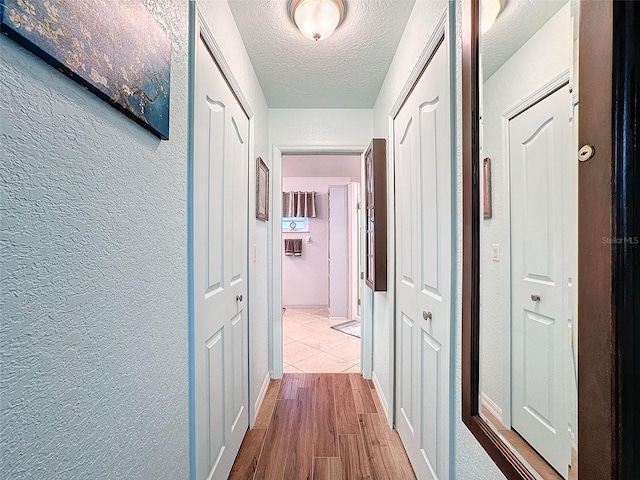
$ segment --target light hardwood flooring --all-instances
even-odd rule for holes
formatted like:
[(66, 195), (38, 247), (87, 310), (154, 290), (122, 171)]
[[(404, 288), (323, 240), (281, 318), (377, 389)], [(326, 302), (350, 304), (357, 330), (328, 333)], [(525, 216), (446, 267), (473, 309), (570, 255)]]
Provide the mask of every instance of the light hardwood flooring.
[(411, 480), (416, 478), (396, 431), (389, 429), (372, 382), (366, 380), (359, 374), (308, 374), (294, 373), (284, 375), (282, 380), (272, 380), (258, 414), (256, 424), (246, 435), (229, 477), (234, 480), (353, 480), (358, 479)]
[(283, 315), (283, 372), (288, 373), (360, 373), (360, 339), (330, 328), (334, 325), (348, 321), (344, 319), (329, 319), (328, 309), (313, 309), (287, 308)]

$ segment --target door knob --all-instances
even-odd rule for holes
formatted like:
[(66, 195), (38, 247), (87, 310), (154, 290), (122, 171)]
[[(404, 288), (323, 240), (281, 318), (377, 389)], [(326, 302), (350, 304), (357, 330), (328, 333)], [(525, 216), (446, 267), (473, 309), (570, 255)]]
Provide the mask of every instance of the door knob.
[(243, 296), (241, 295), (237, 295), (236, 297), (236, 301), (239, 302), (241, 302), (243, 300)]
[(531, 296), (531, 300), (535, 302), (539, 302), (541, 299), (540, 295), (538, 295), (532, 294)]
[(432, 312), (423, 311), (423, 319), (426, 320), (431, 320), (432, 318)]

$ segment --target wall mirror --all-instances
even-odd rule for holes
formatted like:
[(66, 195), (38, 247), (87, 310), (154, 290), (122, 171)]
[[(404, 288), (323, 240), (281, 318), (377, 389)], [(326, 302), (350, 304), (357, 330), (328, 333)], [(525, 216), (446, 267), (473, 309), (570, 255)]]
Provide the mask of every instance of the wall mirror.
[(496, 10), (497, 0), (481, 0), (480, 5), (479, 69), (480, 103), (480, 193), (482, 213), (479, 223), (480, 312), (479, 367), (479, 414), (529, 471), (545, 480), (577, 478), (577, 284), (577, 121), (575, 109), (578, 100), (574, 85), (574, 25), (580, 3), (569, 0), (508, 0), (490, 25)]
[[(580, 16), (586, 4), (576, 0), (472, 0), (464, 3), (465, 37), (463, 44), (464, 217), (463, 256), (463, 420), (508, 478), (578, 479), (579, 437), (578, 321), (579, 291), (583, 286), (578, 282), (579, 236), (604, 258), (609, 254), (592, 240), (579, 233), (578, 219), (585, 205), (579, 205), (579, 186), (584, 184), (577, 158), (579, 135), (578, 109), (583, 107), (580, 102), (578, 48), (583, 46), (580, 36)], [(610, 463), (611, 424), (601, 430), (601, 458)], [(612, 357), (604, 357), (601, 380), (610, 380)], [(603, 291), (595, 306), (604, 309), (611, 305), (610, 292)], [(605, 194), (599, 210), (610, 212), (612, 199)], [(606, 169), (607, 153), (602, 151), (598, 162)], [(610, 123), (599, 126), (610, 137)], [(609, 226), (600, 224), (603, 233), (610, 233)], [(611, 409), (611, 403), (602, 402), (601, 407)], [(603, 326), (612, 319), (604, 315)]]
[[(635, 168), (631, 138), (637, 138), (637, 50), (640, 16), (635, 2), (507, 0), (467, 0), (462, 3), (463, 256), (462, 261), (462, 421), (508, 479), (577, 478), (591, 480), (635, 478), (637, 426), (637, 370), (631, 366), (637, 357), (638, 252), (627, 245), (637, 237), (636, 195), (639, 169)], [(481, 5), (489, 21), (482, 21)]]

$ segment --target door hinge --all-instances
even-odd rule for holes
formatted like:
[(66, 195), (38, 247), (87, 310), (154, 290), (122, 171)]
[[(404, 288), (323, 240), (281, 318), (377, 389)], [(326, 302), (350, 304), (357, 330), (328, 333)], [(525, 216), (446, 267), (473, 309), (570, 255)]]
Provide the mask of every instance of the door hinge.
[(364, 278), (364, 272), (360, 272), (360, 279), (363, 280)]
[(359, 202), (357, 202), (357, 209), (360, 210), (361, 208), (361, 203)]
[(358, 299), (357, 304), (359, 306), (361, 306), (361, 299)]

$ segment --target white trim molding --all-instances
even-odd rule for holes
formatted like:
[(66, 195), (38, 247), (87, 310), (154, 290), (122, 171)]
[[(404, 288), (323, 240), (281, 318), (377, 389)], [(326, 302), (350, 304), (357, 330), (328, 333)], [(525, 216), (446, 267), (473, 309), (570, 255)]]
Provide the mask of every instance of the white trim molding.
[[(271, 305), (270, 344), (270, 369), (272, 378), (282, 378), (283, 372), (283, 333), (282, 310), (282, 269), (281, 254), (282, 236), (281, 221), (271, 221), (268, 229), (270, 242), (270, 257), (268, 261), (271, 266), (270, 290), (269, 295), (272, 300)], [(358, 145), (329, 145), (325, 146), (309, 145), (280, 145), (272, 144), (271, 172), (270, 213), (270, 218), (274, 220), (281, 217), (282, 207), (282, 155), (310, 154), (324, 155), (331, 154), (361, 155), (368, 146)], [(364, 334), (372, 329), (365, 329), (363, 324), (362, 341), (372, 343), (372, 338)]]
[(484, 409), (495, 418), (497, 419), (500, 424), (502, 424), (502, 409), (489, 397), (483, 392), (481, 392), (481, 405), (482, 409)]
[(553, 93), (557, 90), (570, 82), (570, 71), (567, 69), (524, 98), (509, 109), (502, 116), (508, 120), (512, 119), (532, 106)]
[(428, 64), (429, 60), (432, 56), (439, 45), (441, 40), (447, 32), (448, 20), (450, 13), (450, 8), (446, 8), (440, 17), (432, 35), (424, 48), (411, 73), (407, 79), (390, 112), (391, 118), (395, 118)]
[(196, 28), (199, 34), (203, 39), (210, 51), (218, 67), (229, 84), (232, 91), (237, 98), (249, 119), (254, 118), (254, 113), (235, 76), (225, 58), (213, 34), (207, 24), (201, 11), (196, 7), (198, 20)]
[(268, 371), (261, 385), (260, 391), (256, 400), (250, 421), (250, 428), (252, 428), (255, 424), (257, 416), (257, 412), (258, 412), (263, 402), (267, 392), (271, 378), (271, 377)]
[(375, 390), (374, 394), (378, 396), (381, 405), (384, 411), (385, 418), (389, 418), (389, 402), (383, 394), (383, 390), (379, 381), (374, 371), (370, 379), (374, 382)]

